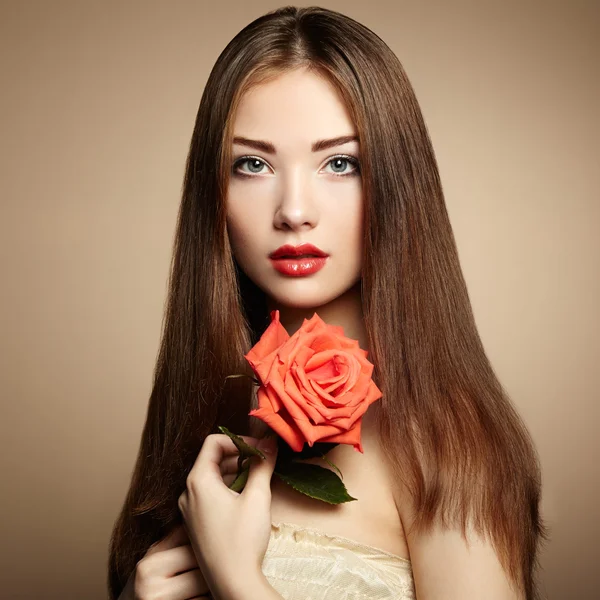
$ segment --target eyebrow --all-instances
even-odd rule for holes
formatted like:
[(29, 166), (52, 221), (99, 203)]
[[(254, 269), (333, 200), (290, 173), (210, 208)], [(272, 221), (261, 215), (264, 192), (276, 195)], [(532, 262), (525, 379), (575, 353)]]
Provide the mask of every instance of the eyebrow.
[[(311, 148), (312, 152), (317, 152), (351, 142), (359, 142), (358, 136), (354, 135), (346, 135), (328, 139), (318, 140), (312, 144)], [(271, 142), (260, 140), (254, 140), (243, 137), (237, 136), (233, 138), (233, 143), (250, 147), (260, 151), (274, 155), (277, 154), (275, 147)]]

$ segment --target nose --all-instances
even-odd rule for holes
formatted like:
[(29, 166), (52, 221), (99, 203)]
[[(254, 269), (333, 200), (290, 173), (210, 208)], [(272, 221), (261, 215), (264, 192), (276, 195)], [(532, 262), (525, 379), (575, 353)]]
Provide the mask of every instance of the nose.
[(312, 189), (307, 177), (303, 175), (302, 170), (298, 168), (288, 176), (281, 179), (280, 198), (274, 216), (274, 226), (279, 229), (288, 229), (294, 231), (310, 230), (318, 224), (318, 212)]

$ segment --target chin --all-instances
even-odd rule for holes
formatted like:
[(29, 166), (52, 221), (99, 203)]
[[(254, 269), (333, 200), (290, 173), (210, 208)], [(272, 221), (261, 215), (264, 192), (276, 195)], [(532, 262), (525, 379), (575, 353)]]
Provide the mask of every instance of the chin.
[(334, 292), (326, 295), (322, 293), (311, 293), (304, 291), (300, 291), (288, 293), (282, 293), (278, 290), (269, 289), (264, 291), (278, 305), (290, 308), (307, 309), (313, 308), (316, 310), (321, 306), (325, 305), (342, 295), (345, 290), (343, 289), (338, 292)]
[(290, 299), (282, 299), (274, 298), (274, 299), (278, 306), (283, 307), (289, 308), (304, 309), (316, 309), (320, 306), (327, 304), (327, 301), (318, 302), (318, 300), (310, 299), (300, 299), (296, 298)]

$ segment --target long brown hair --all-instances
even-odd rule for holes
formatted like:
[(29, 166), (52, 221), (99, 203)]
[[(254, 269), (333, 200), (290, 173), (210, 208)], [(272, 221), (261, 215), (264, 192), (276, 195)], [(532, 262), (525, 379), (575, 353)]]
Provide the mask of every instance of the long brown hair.
[(376, 415), (382, 443), (395, 450), (388, 455), (391, 471), (411, 494), (417, 514), (411, 530), (424, 533), (437, 522), (464, 530), (469, 523), (488, 534), (509, 577), (528, 599), (537, 598), (535, 575), (539, 542), (548, 536), (539, 509), (541, 478), (538, 458), (529, 433), (494, 373), (478, 335), (446, 207), (433, 148), (415, 94), (397, 57), (374, 32), (345, 15), (318, 7), (302, 8), (287, 6), (261, 16), (236, 35), (219, 56), (202, 95), (189, 150), (170, 273), (168, 301), (147, 415), (131, 485), (111, 538), (108, 575), (111, 598), (117, 598), (130, 574), (147, 549), (181, 519), (176, 502), (205, 437), (221, 423), (240, 434), (249, 434), (253, 394), (249, 379), (225, 379), (228, 374), (250, 372), (243, 356), (260, 336), (268, 321), (264, 294), (243, 274), (233, 257), (227, 234), (225, 206), (230, 164), (232, 122), (243, 92), (292, 68), (307, 68), (328, 78), (345, 100), (360, 137), (365, 229), (362, 283), (363, 310), (375, 380), (383, 393)]

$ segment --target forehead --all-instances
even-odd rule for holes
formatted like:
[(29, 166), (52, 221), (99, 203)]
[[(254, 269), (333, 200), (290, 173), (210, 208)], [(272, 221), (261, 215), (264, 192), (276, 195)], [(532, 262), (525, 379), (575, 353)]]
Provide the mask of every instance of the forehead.
[(277, 147), (284, 147), (287, 142), (306, 142), (307, 146), (317, 139), (356, 133), (350, 114), (343, 100), (333, 85), (324, 76), (302, 69), (287, 72), (272, 80), (254, 87), (242, 96), (234, 121), (234, 136), (269, 138)]

